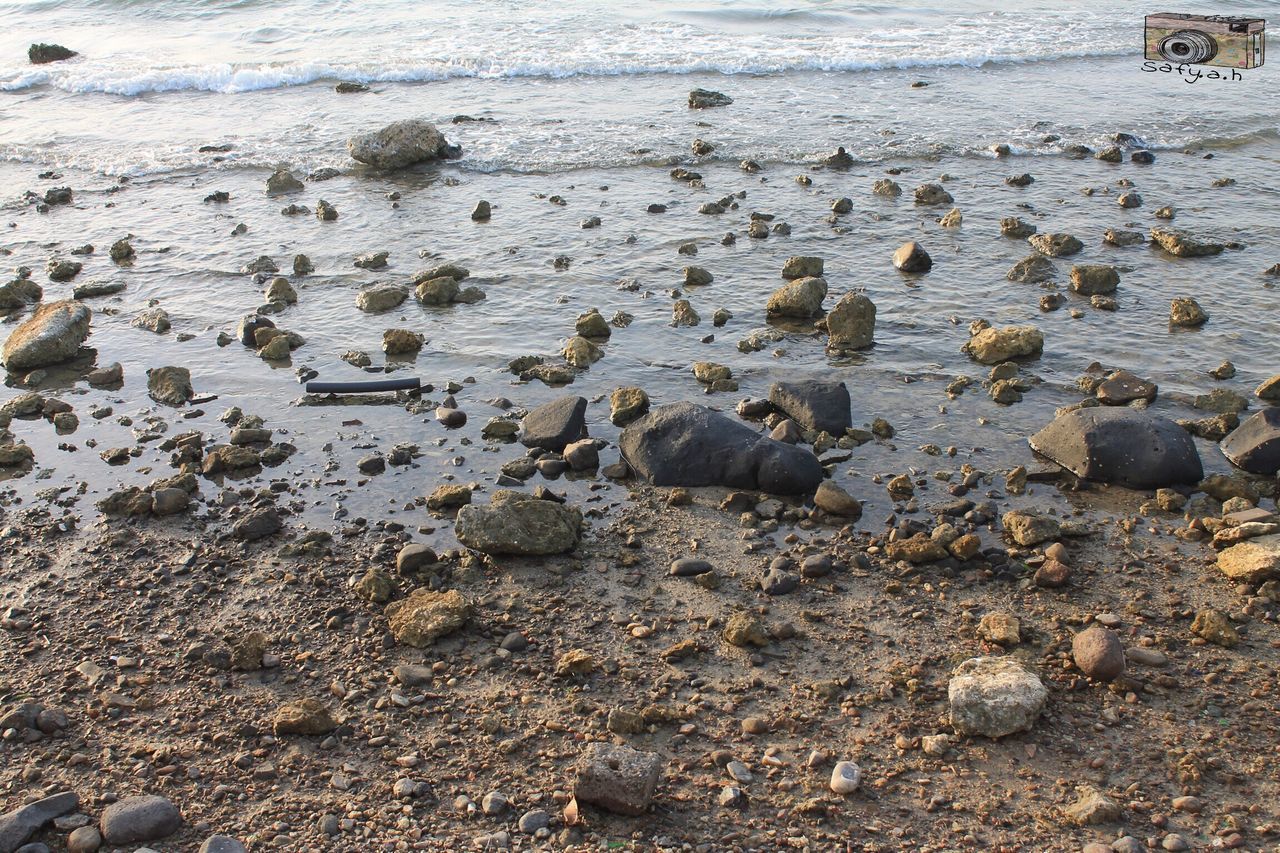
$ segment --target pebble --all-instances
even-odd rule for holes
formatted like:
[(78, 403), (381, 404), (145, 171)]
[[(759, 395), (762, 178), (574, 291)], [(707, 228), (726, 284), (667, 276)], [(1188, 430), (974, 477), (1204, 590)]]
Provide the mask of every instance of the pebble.
[(830, 789), (835, 793), (841, 795), (851, 794), (859, 788), (862, 774), (860, 767), (852, 761), (842, 761), (837, 763), (833, 769), (830, 781)]
[(1192, 796), (1181, 796), (1173, 799), (1171, 803), (1173, 809), (1177, 811), (1195, 814), (1202, 810), (1202, 803), (1199, 798)]
[(539, 831), (548, 827), (550, 823), (550, 816), (545, 810), (539, 809), (535, 809), (527, 812), (520, 818), (518, 826), (521, 833), (532, 835)]
[(506, 810), (509, 804), (508, 800), (502, 793), (494, 791), (486, 794), (482, 800), (482, 810), (486, 815), (493, 816), (500, 814)]
[(741, 784), (748, 784), (753, 781), (753, 775), (743, 762), (733, 760), (728, 762), (725, 766), (726, 773), (735, 781)]
[(183, 822), (178, 809), (173, 803), (163, 797), (155, 795), (144, 795), (126, 798), (107, 807), (101, 817), (102, 836), (112, 845), (123, 845), (133, 842), (154, 840), (166, 837), (176, 832)]
[(102, 836), (96, 827), (90, 826), (85, 826), (72, 831), (67, 840), (67, 853), (93, 853), (98, 850), (102, 843)]
[(747, 796), (743, 790), (736, 786), (727, 786), (722, 788), (718, 797), (719, 805), (722, 807), (744, 809), (747, 805)]
[(670, 565), (669, 574), (676, 577), (691, 577), (712, 571), (712, 565), (704, 560), (688, 557), (675, 559)]
[(213, 835), (206, 839), (199, 849), (198, 853), (246, 853), (246, 847), (238, 840), (226, 835)]
[(1191, 849), (1190, 843), (1181, 835), (1177, 833), (1169, 833), (1163, 840), (1161, 844), (1162, 848), (1167, 851), (1185, 851)]

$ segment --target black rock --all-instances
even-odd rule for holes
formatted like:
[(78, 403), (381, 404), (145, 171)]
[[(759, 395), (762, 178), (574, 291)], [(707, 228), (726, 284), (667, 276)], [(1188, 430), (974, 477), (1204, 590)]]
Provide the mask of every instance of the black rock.
[(844, 435), (846, 429), (852, 426), (850, 395), (844, 383), (813, 380), (792, 382), (777, 382), (770, 387), (769, 401), (806, 429), (825, 431), (837, 437)]
[(682, 402), (660, 407), (627, 426), (619, 439), (619, 447), (624, 459), (637, 474), (657, 486), (696, 486), (717, 485), (742, 489), (757, 489), (776, 494), (812, 493), (824, 477), (820, 461), (808, 449), (776, 442), (740, 423), (694, 403)]
[(256, 347), (255, 331), (260, 328), (275, 328), (275, 324), (268, 318), (255, 314), (250, 314), (242, 318), (237, 329), (237, 335), (241, 343), (247, 347)]
[(1219, 443), (1223, 453), (1231, 463), (1248, 472), (1270, 476), (1280, 471), (1280, 407), (1270, 407), (1257, 412), (1245, 420)]
[(708, 561), (688, 557), (675, 559), (671, 564), (669, 570), (670, 575), (678, 577), (689, 577), (707, 573), (713, 569)]
[(761, 588), (765, 594), (774, 596), (787, 594), (797, 589), (800, 583), (800, 577), (793, 572), (774, 568), (770, 568), (763, 575), (761, 579)]
[(66, 60), (77, 55), (77, 52), (60, 45), (39, 43), (30, 45), (28, 52), (29, 61), (33, 64), (44, 64)]
[(79, 796), (74, 792), (63, 792), (34, 802), (0, 816), (0, 851), (8, 853), (17, 849), (42, 827), (55, 819), (78, 809), (80, 802)]
[(1143, 150), (1139, 150), (1132, 153), (1130, 158), (1133, 163), (1140, 164), (1150, 164), (1154, 162), (1155, 158), (1151, 151)]
[(1172, 420), (1129, 408), (1094, 407), (1077, 410), (1060, 416), (1029, 439), (1031, 448), (1082, 478), (1140, 489), (1147, 489), (1201, 481), (1203, 474), (1202, 463), (1192, 438)]
[(523, 419), (521, 441), (526, 447), (537, 447), (557, 452), (563, 451), (567, 444), (586, 437), (585, 416), (587, 401), (584, 397), (570, 395), (551, 401), (529, 412)]

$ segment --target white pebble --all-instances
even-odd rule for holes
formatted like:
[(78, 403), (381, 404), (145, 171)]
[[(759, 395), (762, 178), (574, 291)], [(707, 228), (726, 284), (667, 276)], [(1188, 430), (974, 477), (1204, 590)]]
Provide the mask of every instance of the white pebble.
[(845, 795), (853, 793), (859, 787), (861, 779), (861, 769), (857, 764), (851, 761), (842, 761), (837, 763), (833, 769), (830, 784), (831, 789), (835, 794)]

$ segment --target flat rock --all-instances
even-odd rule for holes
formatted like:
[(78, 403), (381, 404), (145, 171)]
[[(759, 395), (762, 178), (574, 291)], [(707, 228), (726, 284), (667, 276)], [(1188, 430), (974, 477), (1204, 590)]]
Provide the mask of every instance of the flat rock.
[(648, 809), (660, 777), (662, 760), (659, 754), (639, 751), (629, 747), (596, 742), (589, 745), (577, 765), (573, 792), (577, 800), (618, 814), (634, 816), (643, 814)]
[(771, 385), (769, 395), (770, 402), (806, 429), (825, 431), (835, 436), (842, 436), (847, 428), (852, 427), (851, 402), (849, 393), (845, 383), (816, 380), (803, 380), (791, 382), (776, 382)]
[(1109, 294), (1115, 292), (1120, 280), (1119, 273), (1114, 266), (1098, 264), (1073, 265), (1070, 275), (1071, 289), (1081, 295)]
[(147, 382), (149, 396), (156, 401), (170, 406), (181, 406), (194, 396), (190, 372), (187, 368), (172, 366), (147, 369)]
[(412, 591), (405, 599), (388, 604), (385, 609), (391, 633), (397, 642), (417, 648), (425, 648), (433, 644), (438, 638), (457, 631), (464, 626), (472, 611), (470, 602), (456, 589), (440, 592), (421, 587)]
[(1080, 795), (1076, 802), (1064, 810), (1064, 815), (1070, 823), (1082, 826), (1120, 822), (1124, 811), (1119, 804), (1107, 797), (1100, 791), (1090, 786), (1086, 786), (1080, 789)]
[(781, 272), (782, 278), (789, 280), (811, 277), (822, 277), (824, 270), (824, 261), (822, 257), (804, 256), (792, 256), (785, 261)]
[(1193, 439), (1172, 420), (1129, 408), (1095, 407), (1076, 410), (1060, 416), (1029, 439), (1030, 447), (1081, 478), (1142, 489), (1199, 482), (1203, 476), (1203, 467)]
[(34, 834), (56, 818), (76, 811), (80, 805), (79, 795), (74, 792), (63, 792), (30, 803), (0, 816), (0, 853), (12, 853), (24, 844)]
[(1253, 584), (1260, 583), (1273, 578), (1280, 577), (1280, 533), (1253, 538), (1233, 545), (1219, 552), (1217, 559), (1217, 567), (1225, 576), (1234, 581)]
[(1251, 473), (1274, 476), (1280, 468), (1280, 407), (1268, 407), (1257, 412), (1246, 419), (1219, 444), (1223, 453), (1232, 464)]
[(1197, 239), (1179, 230), (1157, 227), (1153, 227), (1150, 232), (1151, 239), (1164, 251), (1177, 257), (1200, 257), (1218, 255), (1225, 249), (1223, 244)]
[(1034, 254), (1017, 262), (1007, 273), (1006, 277), (1009, 281), (1021, 283), (1040, 283), (1052, 279), (1056, 271), (1054, 265), (1050, 259), (1040, 254)]
[(494, 493), (488, 506), (472, 504), (462, 507), (456, 520), (455, 535), (464, 546), (492, 555), (538, 556), (563, 553), (572, 550), (578, 543), (583, 514), (576, 507), (536, 498), (522, 493), (499, 491)]
[(580, 396), (568, 395), (542, 405), (529, 412), (521, 422), (521, 442), (527, 447), (537, 447), (556, 452), (560, 452), (570, 443), (586, 437), (585, 415), (587, 404), (586, 399)]
[(637, 474), (655, 485), (666, 486), (680, 485), (691, 486), (722, 485), (730, 488), (757, 489), (778, 494), (802, 494), (814, 491), (823, 479), (823, 469), (816, 456), (806, 449), (771, 440), (743, 424), (696, 404), (681, 402), (657, 408), (625, 428), (618, 443), (623, 457)]
[(81, 302), (67, 300), (39, 306), (30, 317), (11, 332), (0, 351), (0, 360), (10, 372), (28, 371), (60, 363), (74, 358), (90, 332), (91, 310)]

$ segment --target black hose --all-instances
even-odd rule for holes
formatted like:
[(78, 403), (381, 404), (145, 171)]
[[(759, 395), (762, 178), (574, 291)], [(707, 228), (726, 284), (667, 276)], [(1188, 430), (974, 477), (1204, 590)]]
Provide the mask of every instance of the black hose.
[(403, 390), (418, 390), (421, 386), (421, 380), (416, 378), (335, 382), (315, 381), (306, 383), (305, 387), (306, 393), (360, 393)]

